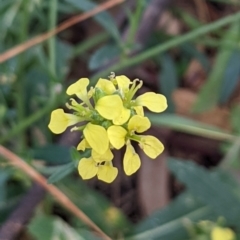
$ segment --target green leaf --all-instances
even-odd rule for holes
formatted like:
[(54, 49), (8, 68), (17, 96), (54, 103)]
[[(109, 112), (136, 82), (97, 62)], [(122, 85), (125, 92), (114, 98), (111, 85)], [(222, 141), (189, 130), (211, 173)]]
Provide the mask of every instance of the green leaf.
[(107, 64), (114, 58), (120, 55), (121, 51), (121, 49), (115, 44), (106, 44), (95, 51), (91, 57), (89, 61), (89, 69), (91, 70), (95, 70)]
[(21, 195), (17, 195), (19, 196), (15, 196), (7, 199), (7, 201), (0, 202), (0, 227), (1, 225), (10, 215), (14, 210), (21, 200), (23, 196)]
[(65, 77), (69, 70), (70, 65), (69, 62), (68, 62), (72, 55), (72, 46), (63, 41), (56, 39), (56, 51), (55, 49), (56, 55), (56, 71), (58, 80), (62, 80), (66, 78)]
[(167, 111), (172, 112), (174, 112), (174, 104), (172, 100), (172, 95), (173, 91), (177, 88), (178, 84), (178, 80), (176, 70), (175, 64), (173, 60), (169, 54), (163, 54), (160, 58), (161, 70), (158, 78), (159, 80), (161, 92), (167, 97), (168, 101), (168, 106)]
[(239, 29), (239, 23), (237, 22), (233, 24), (232, 24), (231, 28), (226, 32), (225, 36), (222, 41), (222, 47), (220, 48), (215, 60), (214, 66), (211, 72), (207, 81), (204, 85), (200, 91), (198, 98), (193, 108), (193, 112), (202, 112), (211, 108), (215, 106), (218, 102), (223, 81), (224, 72), (228, 62), (232, 54), (233, 50), (232, 48), (227, 48), (225, 45), (230, 41), (234, 43), (232, 44), (236, 43), (239, 39), (240, 32)]
[[(107, 30), (116, 40), (120, 41), (120, 35), (118, 31), (118, 27), (116, 25), (114, 20), (109, 13), (105, 11), (98, 14), (93, 17), (97, 21)], [(71, 4), (75, 7), (83, 11), (89, 11), (97, 7), (97, 4), (96, 4), (89, 0), (80, 0), (82, 1), (74, 0), (66, 0), (66, 2)]]
[(219, 216), (223, 216), (227, 221), (230, 225), (231, 224), (236, 227), (240, 228), (240, 210), (239, 206), (240, 204), (240, 200), (227, 184), (223, 182), (219, 176), (211, 173), (202, 167), (195, 164), (195, 163), (188, 161), (181, 161), (172, 159), (168, 161), (168, 165), (170, 169), (177, 178), (180, 181), (185, 184), (188, 190), (196, 197), (213, 209)]
[(62, 164), (71, 162), (71, 157), (70, 152), (68, 147), (58, 145), (50, 144), (45, 146), (37, 148), (33, 150), (33, 158), (38, 159), (44, 160), (49, 164)]
[(239, 158), (240, 154), (240, 137), (239, 137), (232, 143), (226, 143), (222, 148), (223, 151), (226, 152), (225, 155), (221, 161), (222, 162), (218, 165), (223, 169), (226, 169), (231, 170), (236, 172), (239, 170), (240, 166)]
[(231, 124), (233, 131), (234, 132), (239, 135), (240, 135), (240, 127), (239, 123), (240, 115), (240, 108), (239, 104), (236, 104), (231, 110), (230, 121), (231, 119)]
[[(122, 235), (127, 231), (129, 231), (132, 227), (132, 225), (121, 211), (121, 210), (115, 207), (107, 200), (105, 196), (87, 186), (85, 182), (80, 179), (80, 177), (70, 176), (62, 181), (57, 183), (58, 188), (66, 194), (71, 200), (74, 203), (98, 226), (107, 234), (114, 239), (118, 239), (118, 237)], [(78, 219), (74, 217), (73, 226), (76, 228), (82, 228), (86, 225)], [(105, 185), (106, 189), (113, 186)]]
[(187, 230), (188, 222), (191, 221), (197, 222), (203, 220), (216, 220), (217, 218), (216, 214), (208, 207), (195, 198), (195, 197), (187, 191), (179, 196), (171, 203), (165, 208), (157, 211), (141, 222), (136, 226), (134, 231), (134, 235), (125, 240), (143, 240), (147, 239), (154, 240), (180, 240), (187, 239), (189, 235)]
[(178, 46), (186, 42), (188, 42), (205, 35), (208, 33), (212, 33), (221, 27), (226, 26), (226, 25), (234, 22), (238, 22), (240, 18), (240, 14), (238, 11), (238, 13), (230, 15), (212, 23), (209, 23), (203, 26), (191, 31), (190, 32), (180, 36), (169, 39), (165, 42), (162, 42), (151, 48), (147, 49), (141, 53), (123, 60), (101, 71), (94, 75), (91, 79), (92, 83), (96, 83), (96, 81), (100, 78), (98, 77), (108, 76), (109, 72), (117, 72), (130, 67), (137, 65), (146, 60), (154, 57), (168, 50)]
[(190, 119), (172, 114), (160, 114), (162, 115), (147, 113), (147, 116), (154, 125), (171, 128), (171, 129), (187, 133), (218, 140), (224, 140), (233, 141), (238, 137), (236, 136), (231, 134), (219, 128)]
[(25, 187), (23, 181), (21, 182), (22, 179), (19, 178), (19, 170), (18, 170), (11, 168), (3, 168), (5, 169), (0, 169), (0, 226), (14, 210), (19, 203), (26, 191), (26, 184)]
[(222, 103), (222, 104), (227, 102), (232, 94), (236, 88), (238, 83), (239, 83), (240, 71), (240, 60), (239, 62), (240, 56), (240, 52), (239, 50), (233, 52), (226, 67), (226, 69), (224, 75), (223, 82), (221, 88), (220, 97), (219, 102)]
[(33, 100), (34, 99), (36, 103), (36, 98), (39, 97), (47, 99), (49, 96), (48, 90), (49, 78), (47, 74), (38, 67), (33, 67), (28, 71), (26, 72), (25, 79), (25, 91), (24, 100), (26, 111), (29, 115), (30, 114), (32, 110)]
[(101, 44), (102, 42), (106, 42), (107, 39), (108, 41), (109, 35), (109, 34), (105, 32), (103, 33), (95, 34), (92, 38), (92, 36), (83, 41), (78, 44), (77, 44), (72, 48), (72, 52), (71, 57), (81, 56), (83, 54), (87, 51), (96, 46), (97, 45)]
[[(14, 3), (10, 4), (8, 8), (1, 14), (1, 22), (0, 29), (1, 33), (0, 38), (0, 42), (2, 42), (8, 33), (8, 31), (12, 28), (14, 20), (16, 19), (20, 10), (21, 5), (21, 1), (14, 1)], [(2, 3), (1, 4), (2, 6)]]
[(6, 201), (7, 193), (6, 195), (7, 191), (7, 181), (10, 177), (11, 176), (10, 174), (11, 170), (9, 169), (3, 168), (2, 170), (0, 167), (0, 194), (1, 192), (0, 197), (0, 203), (4, 201)]
[(51, 184), (56, 182), (62, 179), (71, 173), (75, 170), (75, 163), (73, 162), (69, 162), (71, 163), (64, 164), (63, 166), (59, 166), (57, 170), (48, 178), (48, 183)]
[(60, 180), (68, 175), (74, 171), (77, 167), (80, 160), (85, 157), (89, 157), (90, 155), (90, 151), (89, 149), (84, 152), (81, 152), (81, 153), (76, 150), (76, 148), (72, 147), (71, 150), (71, 162), (63, 165), (62, 166), (58, 166), (56, 171), (48, 178), (48, 183), (52, 184)]
[[(83, 236), (82, 235), (80, 230), (79, 232), (73, 228), (65, 222), (59, 218), (50, 216), (40, 215), (36, 215), (33, 219), (28, 226), (28, 230), (33, 237), (37, 240), (56, 240), (54, 239), (63, 240), (67, 240), (65, 239), (72, 240), (70, 239), (79, 240), (101, 240), (89, 232), (88, 234), (88, 238), (87, 238)], [(82, 234), (86, 236), (86, 233)]]
[(191, 59), (195, 59), (198, 60), (206, 71), (209, 70), (209, 61), (207, 57), (202, 53), (192, 44), (188, 43), (185, 43), (180, 46), (180, 47), (184, 56), (188, 55)]
[(71, 158), (73, 162), (79, 162), (79, 161), (82, 157), (79, 151), (74, 147), (73, 146), (70, 150)]

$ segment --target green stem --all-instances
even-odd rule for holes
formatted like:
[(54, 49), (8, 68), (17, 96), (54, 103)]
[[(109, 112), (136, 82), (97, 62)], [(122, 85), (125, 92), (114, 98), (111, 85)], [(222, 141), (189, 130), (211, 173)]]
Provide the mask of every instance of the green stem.
[[(49, 68), (50, 72), (53, 77), (56, 77), (56, 56), (55, 35), (48, 40), (49, 56)], [(49, 9), (50, 7), (49, 16), (49, 30), (51, 30), (55, 28), (56, 27), (57, 15), (57, 0), (52, 0), (50, 1), (49, 2)]]
[(50, 103), (46, 104), (44, 108), (41, 109), (37, 112), (33, 114), (27, 118), (23, 120), (13, 128), (7, 134), (0, 138), (0, 144), (2, 144), (9, 140), (14, 136), (20, 133), (26, 129), (30, 126), (35, 122), (41, 119), (44, 115), (48, 113), (59, 103), (59, 99), (63, 99), (62, 98), (63, 97), (59, 96), (51, 100)]
[(92, 48), (100, 43), (104, 42), (105, 41), (109, 38), (109, 34), (104, 32), (99, 34), (93, 36), (95, 37), (90, 37), (83, 42), (82, 42), (74, 47), (72, 52), (71, 55), (72, 58), (76, 57), (82, 54)]
[(240, 12), (221, 19), (212, 23), (202, 26), (197, 29), (185, 34), (178, 37), (176, 37), (160, 45), (153, 47), (147, 51), (144, 52), (134, 56), (134, 57), (125, 58), (123, 61), (119, 62), (112, 66), (94, 75), (92, 79), (92, 84), (95, 84), (98, 79), (98, 78), (106, 76), (111, 72), (119, 71), (128, 67), (136, 65), (144, 61), (170, 49), (186, 42), (190, 41), (210, 32), (215, 31), (219, 28), (236, 21), (240, 21)]
[[(19, 56), (18, 61), (18, 72), (17, 70), (18, 80), (16, 86), (17, 87), (16, 102), (18, 124), (21, 124), (22, 121), (25, 117), (25, 78), (24, 80), (25, 73), (24, 75), (25, 69), (25, 53), (23, 53)], [(21, 27), (20, 36), (20, 42), (24, 42), (27, 39), (28, 35), (28, 25), (29, 19), (28, 4), (28, 0), (27, 0), (23, 2), (22, 3), (22, 8), (20, 22), (20, 29)], [(18, 147), (19, 146), (19, 151), (24, 151), (24, 150), (26, 146), (26, 141), (25, 134), (23, 133), (19, 135)]]
[(216, 39), (210, 38), (205, 38), (201, 39), (196, 39), (195, 43), (201, 45), (216, 48), (221, 46), (222, 47), (227, 48), (233, 50), (240, 47), (239, 44), (231, 40), (230, 40), (227, 42), (223, 43), (223, 42)]

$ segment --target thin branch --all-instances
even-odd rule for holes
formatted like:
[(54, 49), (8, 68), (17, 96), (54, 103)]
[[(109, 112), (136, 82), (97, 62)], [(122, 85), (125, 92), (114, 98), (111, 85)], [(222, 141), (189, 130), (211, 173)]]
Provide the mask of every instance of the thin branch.
[(57, 201), (74, 215), (85, 223), (100, 235), (101, 238), (106, 240), (110, 240), (111, 238), (104, 233), (92, 220), (88, 218), (88, 216), (83, 213), (67, 196), (56, 187), (53, 185), (48, 184), (46, 178), (44, 177), (36, 171), (30, 166), (22, 159), (4, 147), (0, 145), (0, 155), (6, 159), (13, 165), (19, 168), (20, 169), (36, 182), (40, 185), (55, 198), (56, 202)]
[(92, 10), (82, 14), (73, 17), (65, 21), (56, 28), (50, 31), (37, 36), (25, 42), (14, 47), (0, 55), (0, 63), (4, 62), (7, 60), (36, 45), (59, 33), (68, 28), (93, 16), (99, 13), (115, 6), (125, 1), (126, 0), (111, 0), (109, 1), (104, 3), (100, 5)]

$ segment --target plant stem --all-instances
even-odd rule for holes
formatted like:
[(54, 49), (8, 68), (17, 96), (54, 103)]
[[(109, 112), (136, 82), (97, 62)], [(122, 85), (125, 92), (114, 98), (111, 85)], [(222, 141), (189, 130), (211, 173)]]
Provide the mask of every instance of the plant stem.
[(100, 33), (94, 36), (87, 39), (83, 42), (82, 42), (74, 47), (72, 53), (71, 52), (71, 57), (73, 58), (78, 56), (95, 46), (102, 42), (106, 41), (109, 37), (110, 36), (109, 34), (104, 32), (105, 33)]
[[(25, 117), (25, 103), (26, 105), (25, 98), (25, 73), (26, 69), (25, 68), (26, 64), (25, 53), (23, 53), (19, 56), (18, 61), (18, 68), (17, 72), (18, 80), (16, 86), (17, 90), (16, 94), (16, 98), (17, 118), (17, 123), (19, 126)], [(20, 42), (24, 42), (27, 38), (28, 32), (28, 23), (29, 19), (28, 4), (28, 0), (22, 2), (22, 7), (20, 21), (20, 29), (21, 27), (20, 35), (20, 39), (19, 37)], [(18, 137), (19, 137), (18, 146), (20, 151), (24, 151), (24, 150), (26, 146), (26, 138), (25, 133), (20, 133)]]
[(92, 229), (99, 235), (100, 239), (107, 240), (111, 240), (111, 238), (100, 229), (84, 212), (80, 209), (62, 192), (56, 187), (54, 185), (48, 184), (46, 178), (39, 173), (22, 159), (16, 155), (12, 152), (2, 146), (0, 146), (0, 156), (8, 160), (11, 164), (20, 169), (32, 179), (45, 189), (47, 192), (53, 196), (55, 200), (63, 206), (70, 212)]
[[(50, 73), (55, 79), (56, 75), (56, 43), (55, 36), (53, 36), (48, 40), (49, 56), (49, 67)], [(53, 0), (49, 1), (49, 10), (50, 8), (49, 15), (49, 31), (55, 29), (57, 20), (57, 1), (59, 0)]]
[(215, 31), (221, 27), (222, 27), (233, 22), (238, 21), (240, 20), (240, 12), (237, 13), (229, 16), (228, 16), (212, 23), (204, 25), (205, 26), (200, 27), (197, 29), (183, 35), (174, 38), (160, 45), (155, 46), (150, 49), (132, 57), (125, 58), (125, 59), (120, 62), (118, 62), (112, 66), (94, 75), (91, 82), (93, 84), (95, 84), (98, 79), (98, 78), (108, 76), (110, 72), (119, 71), (132, 66), (139, 64), (144, 61), (168, 50), (171, 48), (178, 46), (186, 42), (190, 41), (210, 32)]
[(0, 138), (0, 144), (2, 144), (7, 141), (11, 139), (14, 136), (20, 133), (24, 130), (30, 126), (35, 122), (42, 118), (43, 116), (49, 112), (56, 106), (59, 101), (59, 100), (56, 99), (61, 99), (61, 97), (59, 96), (55, 98), (47, 104), (46, 104), (44, 108), (40, 109), (38, 112), (34, 113), (30, 116), (28, 118), (24, 119), (7, 133), (7, 134)]

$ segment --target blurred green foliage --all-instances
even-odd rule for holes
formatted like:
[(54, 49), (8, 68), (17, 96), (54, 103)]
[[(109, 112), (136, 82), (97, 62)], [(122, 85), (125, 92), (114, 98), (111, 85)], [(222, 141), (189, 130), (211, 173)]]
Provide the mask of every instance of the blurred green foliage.
[[(90, 37), (74, 43), (68, 39), (68, 33), (62, 33), (8, 60), (0, 65), (0, 142), (21, 156), (41, 173), (49, 177), (49, 183), (54, 183), (85, 213), (104, 231), (114, 239), (134, 239), (179, 240), (190, 239), (191, 222), (197, 223), (202, 220), (216, 221), (221, 215), (226, 221), (226, 225), (232, 227), (239, 235), (240, 227), (240, 201), (239, 180), (233, 177), (234, 172), (239, 174), (240, 167), (239, 160), (240, 148), (239, 139), (240, 127), (239, 123), (240, 115), (239, 103), (228, 106), (231, 117), (231, 131), (225, 131), (219, 128), (176, 114), (172, 93), (182, 84), (181, 80), (188, 65), (195, 58), (209, 75), (199, 93), (196, 104), (192, 110), (196, 112), (204, 112), (210, 108), (228, 103), (239, 83), (240, 71), (240, 25), (240, 11), (210, 23), (203, 24), (184, 9), (170, 9), (189, 30), (187, 33), (174, 37), (159, 29), (151, 35), (146, 46), (138, 46), (133, 40), (142, 18), (144, 11), (152, 1), (140, 1), (133, 13), (125, 7), (121, 9), (126, 13), (129, 26), (129, 32), (126, 42), (122, 41), (121, 34), (112, 15), (104, 11), (93, 18), (101, 27), (101, 31)], [(159, 210), (136, 224), (131, 223), (121, 209), (114, 207), (110, 200), (91, 188), (74, 175), (78, 158), (83, 157), (70, 148), (57, 144), (47, 127), (51, 110), (58, 106), (62, 106), (66, 99), (65, 90), (68, 81), (77, 80), (71, 74), (74, 59), (86, 63), (87, 72), (98, 70), (92, 78), (92, 84), (100, 77), (107, 77), (112, 70), (121, 75), (125, 69), (138, 65), (151, 58), (157, 69), (159, 91), (167, 96), (169, 103), (169, 112), (159, 115), (149, 114), (152, 123), (156, 126), (220, 141), (226, 143), (222, 148), (224, 155), (220, 165), (213, 170), (205, 169), (189, 161), (169, 158), (168, 166), (173, 175), (185, 186), (185, 190), (164, 209)], [(0, 0), (0, 49), (1, 53), (37, 35), (54, 28), (64, 19), (81, 12), (89, 11), (99, 4), (99, 1), (55, 0), (50, 1), (38, 0)], [(28, 225), (28, 233), (35, 239), (43, 240), (62, 239), (99, 239), (80, 221), (61, 210), (68, 217), (66, 222), (54, 213), (55, 201), (50, 198), (45, 199)], [(23, 173), (9, 165), (4, 159), (0, 158), (0, 225), (4, 222), (30, 186), (30, 180)], [(199, 43), (215, 52), (214, 65), (205, 52), (197, 47)], [(220, 2), (230, 7), (239, 5), (238, 1), (212, 0), (207, 2)], [(136, 50), (141, 51), (130, 58), (129, 53)], [(174, 56), (174, 51), (180, 53), (177, 61)], [(72, 34), (81, 35), (81, 33), (72, 32)], [(112, 67), (107, 66), (113, 61)], [(50, 206), (50, 211), (45, 210)]]

